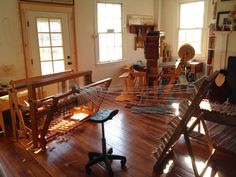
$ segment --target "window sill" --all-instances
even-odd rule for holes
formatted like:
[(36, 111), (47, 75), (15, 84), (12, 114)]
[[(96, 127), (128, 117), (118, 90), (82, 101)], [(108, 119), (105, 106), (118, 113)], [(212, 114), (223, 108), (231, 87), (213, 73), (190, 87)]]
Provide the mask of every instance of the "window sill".
[(98, 62), (97, 60), (96, 65), (103, 65), (108, 64), (119, 63), (125, 61), (125, 59), (121, 59), (121, 60), (110, 61), (104, 62)]

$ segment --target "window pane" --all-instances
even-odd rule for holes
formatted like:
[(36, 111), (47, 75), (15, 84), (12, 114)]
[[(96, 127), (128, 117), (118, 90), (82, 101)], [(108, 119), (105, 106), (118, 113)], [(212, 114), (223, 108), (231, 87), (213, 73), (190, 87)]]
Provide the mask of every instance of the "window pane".
[(180, 30), (179, 33), (179, 42), (185, 41), (186, 40), (185, 31), (184, 30)]
[(108, 32), (109, 29), (112, 29), (116, 32), (121, 32), (121, 4), (102, 3), (98, 3), (97, 6), (97, 14), (98, 28), (98, 32)]
[(60, 60), (62, 61), (55, 61), (53, 62), (54, 66), (54, 73), (65, 71), (65, 69), (64, 60)]
[(122, 59), (122, 13), (122, 9), (121, 4), (115, 3), (97, 3), (97, 26), (98, 32), (99, 58), (99, 62), (108, 62)]
[(48, 18), (37, 18), (37, 28), (38, 32), (49, 32), (49, 25)]
[(52, 60), (51, 49), (52, 48), (40, 48), (40, 60), (43, 61), (48, 60)]
[(121, 30), (121, 19), (118, 19), (114, 20), (114, 31), (117, 32), (121, 32), (122, 28)]
[(204, 16), (204, 1), (202, 0), (194, 2), (180, 4), (180, 24), (178, 45), (179, 47), (184, 44), (187, 43), (191, 44), (194, 47), (196, 55), (197, 54), (201, 54), (201, 50), (202, 32)]
[(53, 73), (53, 69), (52, 62), (41, 62), (41, 69), (42, 75), (51, 74)]
[(63, 48), (61, 47), (53, 47), (52, 50), (53, 56), (53, 60), (64, 59), (64, 55)]
[(200, 41), (201, 39), (201, 32), (203, 31), (199, 30), (194, 30), (194, 39), (192, 40), (196, 41)]
[(110, 33), (106, 34), (99, 34), (99, 46), (107, 47), (111, 46), (110, 47), (112, 46), (113, 48), (114, 44), (114, 34), (113, 33), (109, 34)]
[(116, 33), (115, 36), (115, 46), (122, 46), (122, 34), (120, 33)]
[(62, 32), (61, 29), (61, 19), (50, 19), (50, 31), (53, 32)]
[(49, 33), (38, 33), (39, 44), (39, 48), (40, 47), (50, 46), (50, 37)]
[(122, 58), (122, 47), (116, 47), (114, 53), (115, 51), (115, 57), (113, 57), (117, 60), (121, 60)]
[(184, 3), (180, 5), (180, 28), (201, 28), (203, 27), (204, 9), (204, 1), (202, 1), (198, 2)]
[(54, 34), (56, 33), (53, 34), (52, 32), (51, 36), (52, 46), (62, 46), (62, 35), (63, 34), (59, 33)]
[(180, 48), (183, 44), (188, 43), (192, 45), (194, 47), (195, 51), (196, 54), (200, 54), (201, 52), (201, 29), (197, 30), (193, 29), (195, 30), (179, 30), (179, 46)]
[(113, 7), (113, 11), (114, 17), (119, 18), (117, 19), (121, 19), (121, 4), (114, 4)]

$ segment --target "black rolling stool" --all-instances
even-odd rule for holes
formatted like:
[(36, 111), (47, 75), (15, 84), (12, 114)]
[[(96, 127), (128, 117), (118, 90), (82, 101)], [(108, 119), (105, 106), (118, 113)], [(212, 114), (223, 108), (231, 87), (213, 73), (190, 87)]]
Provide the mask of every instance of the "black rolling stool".
[(113, 118), (119, 111), (117, 110), (100, 110), (90, 118), (91, 121), (95, 123), (102, 123), (102, 151), (101, 153), (97, 152), (90, 152), (88, 153), (89, 161), (86, 166), (85, 168), (87, 173), (89, 173), (91, 172), (91, 168), (90, 167), (95, 164), (102, 162), (104, 162), (108, 171), (111, 176), (113, 175), (113, 173), (109, 160), (121, 160), (121, 167), (124, 167), (126, 162), (126, 157), (118, 155), (113, 155), (112, 153), (113, 151), (111, 147), (107, 152), (106, 149), (106, 143), (104, 127), (104, 122), (106, 122), (108, 120)]

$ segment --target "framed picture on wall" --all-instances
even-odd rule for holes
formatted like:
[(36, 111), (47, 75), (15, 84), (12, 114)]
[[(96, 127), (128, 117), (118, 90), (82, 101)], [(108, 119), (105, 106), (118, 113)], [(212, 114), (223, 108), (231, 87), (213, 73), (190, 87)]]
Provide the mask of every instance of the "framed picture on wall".
[(230, 30), (231, 20), (229, 19), (229, 15), (228, 17), (230, 11), (225, 11), (221, 12), (218, 12), (217, 16), (216, 27), (218, 31), (228, 31)]

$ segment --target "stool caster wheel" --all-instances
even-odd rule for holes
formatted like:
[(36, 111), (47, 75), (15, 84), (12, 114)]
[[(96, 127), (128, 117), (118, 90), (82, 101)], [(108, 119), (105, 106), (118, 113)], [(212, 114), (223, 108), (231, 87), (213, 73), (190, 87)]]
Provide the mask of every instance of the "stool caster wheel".
[(111, 148), (109, 148), (107, 152), (107, 154), (112, 154), (113, 153), (113, 149)]
[(122, 160), (121, 161), (121, 167), (124, 168), (126, 163), (126, 158)]
[(92, 171), (91, 168), (86, 166), (85, 169), (85, 170), (87, 174), (91, 174)]

